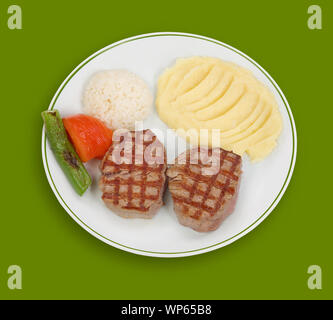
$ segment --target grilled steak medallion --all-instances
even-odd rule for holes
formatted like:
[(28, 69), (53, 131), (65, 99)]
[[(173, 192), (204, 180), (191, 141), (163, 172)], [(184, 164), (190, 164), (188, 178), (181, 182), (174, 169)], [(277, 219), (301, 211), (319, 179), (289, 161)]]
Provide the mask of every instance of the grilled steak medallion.
[(164, 146), (150, 130), (142, 131), (126, 131), (122, 134), (114, 133), (112, 144), (101, 163), (101, 169), (102, 175), (100, 181), (100, 188), (103, 193), (102, 198), (107, 207), (120, 216), (127, 218), (152, 218), (163, 204), (162, 198), (165, 186), (166, 156)]
[(177, 158), (174, 165), (167, 170), (167, 175), (169, 178), (169, 187), (174, 203), (174, 209), (181, 224), (190, 227), (199, 232), (203, 232), (212, 231), (218, 228), (222, 222), (233, 210), (236, 202), (240, 176), (241, 176), (241, 157), (231, 152), (218, 148), (211, 149), (203, 148), (196, 148), (188, 150)]

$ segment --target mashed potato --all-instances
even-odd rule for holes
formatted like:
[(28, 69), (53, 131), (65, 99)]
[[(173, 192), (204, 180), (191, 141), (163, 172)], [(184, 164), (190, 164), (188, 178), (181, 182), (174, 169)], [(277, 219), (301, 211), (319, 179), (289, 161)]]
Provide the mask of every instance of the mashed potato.
[(87, 114), (95, 117), (101, 120), (113, 129), (125, 128), (130, 130), (134, 129), (135, 121), (142, 121), (150, 114), (152, 109), (153, 97), (146, 83), (140, 77), (133, 73), (126, 70), (110, 70), (97, 73), (91, 78), (84, 91), (83, 100), (84, 110)]
[(229, 63), (216, 58), (206, 57), (193, 57), (178, 60), (175, 65), (165, 71), (159, 78), (156, 105), (160, 118), (170, 127), (177, 130), (179, 134), (186, 137), (191, 143), (196, 141), (200, 144), (206, 144), (232, 151), (240, 155), (247, 153), (254, 162), (266, 157), (276, 146), (276, 141), (282, 129), (282, 119), (275, 98), (266, 86), (257, 80), (251, 72), (235, 64)]

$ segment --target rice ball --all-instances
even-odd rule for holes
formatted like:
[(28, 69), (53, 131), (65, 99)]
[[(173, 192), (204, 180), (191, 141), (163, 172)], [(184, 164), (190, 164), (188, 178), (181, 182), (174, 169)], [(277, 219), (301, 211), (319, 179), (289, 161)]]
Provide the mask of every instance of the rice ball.
[(148, 117), (152, 110), (153, 96), (144, 80), (137, 75), (127, 70), (109, 70), (100, 72), (92, 76), (85, 89), (83, 97), (84, 112), (99, 119), (112, 129), (118, 129), (125, 128), (130, 130), (134, 129), (136, 121), (142, 121)]

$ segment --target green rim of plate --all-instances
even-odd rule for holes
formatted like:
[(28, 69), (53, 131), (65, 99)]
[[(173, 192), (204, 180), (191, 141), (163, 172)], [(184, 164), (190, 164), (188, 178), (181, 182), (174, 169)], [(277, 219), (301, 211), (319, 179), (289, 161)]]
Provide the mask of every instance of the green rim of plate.
[(241, 52), (230, 46), (216, 40), (197, 35), (178, 33), (160, 33), (156, 34), (151, 34), (138, 36), (121, 41), (110, 45), (94, 54), (77, 67), (64, 82), (59, 89), (48, 110), (53, 110), (58, 98), (67, 84), (77, 73), (81, 69), (92, 60), (103, 53), (123, 44), (134, 41), (146, 38), (165, 36), (174, 36), (194, 38), (207, 41), (224, 47), (238, 54), (250, 62), (263, 72), (268, 79), (272, 84), (279, 94), (283, 102), (288, 114), (292, 131), (292, 156), (287, 176), (279, 192), (272, 203), (260, 217), (243, 230), (235, 235), (219, 243), (198, 249), (178, 252), (160, 252), (143, 250), (127, 246), (112, 240), (100, 234), (91, 228), (78, 217), (66, 203), (60, 194), (53, 180), (48, 163), (46, 149), (46, 136), (44, 131), (44, 153), (46, 166), (48, 174), (52, 182), (54, 189), (64, 205), (81, 224), (91, 231), (93, 235), (96, 235), (103, 239), (113, 243), (123, 248), (135, 251), (139, 254), (144, 253), (163, 255), (168, 255), (187, 254), (201, 251), (216, 247), (237, 237), (248, 230), (264, 217), (267, 212), (273, 207), (283, 191), (290, 176), (291, 177), (294, 160), (296, 155), (295, 144), (295, 133), (296, 131), (292, 116), (285, 98), (281, 91), (274, 82), (270, 76), (261, 66)]

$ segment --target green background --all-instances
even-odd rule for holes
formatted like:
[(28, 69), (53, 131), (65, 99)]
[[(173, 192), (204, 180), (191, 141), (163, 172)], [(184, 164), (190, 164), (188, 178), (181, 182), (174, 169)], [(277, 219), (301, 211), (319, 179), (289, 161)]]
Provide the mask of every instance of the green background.
[[(333, 221), (332, 208), (329, 204), (332, 186), (331, 150), (332, 105), (331, 94), (333, 1), (328, 1), (199, 1), (91, 1), (0, 1), (0, 39), (1, 105), (2, 121), (0, 126), (2, 149), (1, 164), (0, 263), (0, 298), (5, 299), (259, 299), (333, 299), (332, 225)], [(203, 255), (174, 259), (152, 258), (127, 253), (109, 246), (91, 236), (72, 220), (57, 201), (47, 182), (41, 159), (41, 111), (47, 108), (55, 92), (67, 75), (85, 58), (106, 45), (130, 36), (157, 31), (174, 31), (194, 33), (218, 39), (243, 51), (265, 68), (280, 86), (289, 101), (296, 123), (298, 138), (298, 153), (294, 174), (286, 193), (273, 213), (252, 232), (229, 246)], [(7, 287), (7, 267), (15, 263), (23, 268), (23, 289), (10, 291)], [(8, 30), (7, 25), (7, 7), (13, 4), (21, 5), (23, 12), (23, 30)], [(323, 11), (323, 30), (310, 30), (307, 26), (307, 7), (312, 4), (319, 4)], [(309, 290), (307, 286), (307, 268), (314, 264), (320, 265), (323, 273), (323, 290)]]

